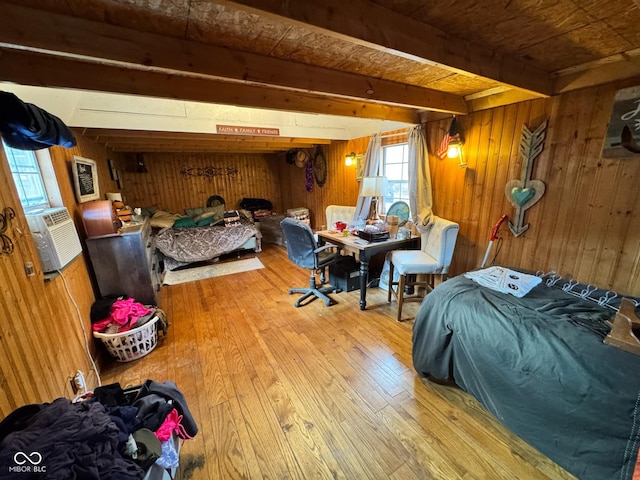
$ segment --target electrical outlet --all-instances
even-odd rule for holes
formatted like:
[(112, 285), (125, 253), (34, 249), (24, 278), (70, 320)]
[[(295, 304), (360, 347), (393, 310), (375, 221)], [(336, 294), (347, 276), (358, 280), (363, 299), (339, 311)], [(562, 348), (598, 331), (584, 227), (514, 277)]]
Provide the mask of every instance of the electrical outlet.
[(78, 370), (72, 377), (70, 381), (70, 384), (74, 395), (77, 395), (79, 392), (82, 393), (86, 392), (86, 384), (84, 374), (82, 371)]

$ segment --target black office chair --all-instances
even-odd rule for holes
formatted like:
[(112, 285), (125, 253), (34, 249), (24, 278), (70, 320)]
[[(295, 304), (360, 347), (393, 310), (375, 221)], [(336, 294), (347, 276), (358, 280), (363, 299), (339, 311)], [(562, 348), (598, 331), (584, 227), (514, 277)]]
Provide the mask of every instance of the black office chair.
[[(309, 298), (322, 298), (325, 302), (326, 306), (330, 306), (334, 301), (325, 294), (330, 293), (335, 293), (340, 290), (330, 285), (326, 284), (325, 268), (338, 260), (339, 254), (335, 246), (329, 245), (318, 246), (311, 228), (304, 222), (291, 218), (286, 218), (280, 223), (285, 240), (289, 260), (296, 265), (311, 270), (309, 288), (289, 288), (289, 294), (298, 293), (305, 294), (293, 304), (297, 307), (301, 306), (303, 301)], [(320, 270), (320, 285), (316, 281), (316, 274)], [(328, 249), (333, 249), (333, 252)]]

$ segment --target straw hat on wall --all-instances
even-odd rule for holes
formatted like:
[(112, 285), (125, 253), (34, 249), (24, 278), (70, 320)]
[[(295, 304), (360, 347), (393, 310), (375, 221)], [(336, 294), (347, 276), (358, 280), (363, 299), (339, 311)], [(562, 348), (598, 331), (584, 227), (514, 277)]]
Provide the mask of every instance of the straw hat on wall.
[(306, 164), (306, 163), (310, 158), (309, 154), (303, 150), (299, 150), (296, 154), (295, 161), (296, 166), (300, 168), (304, 168)]

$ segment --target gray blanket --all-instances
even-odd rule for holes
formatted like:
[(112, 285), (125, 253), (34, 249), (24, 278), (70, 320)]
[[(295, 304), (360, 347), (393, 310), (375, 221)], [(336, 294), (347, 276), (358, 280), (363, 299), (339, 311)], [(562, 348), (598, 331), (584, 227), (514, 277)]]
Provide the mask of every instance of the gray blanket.
[(214, 226), (187, 228), (168, 228), (160, 231), (155, 238), (155, 247), (166, 256), (181, 262), (187, 263), (210, 260), (238, 249), (253, 236), (260, 238), (260, 231), (252, 224), (242, 224), (234, 227)]
[(595, 303), (572, 296), (559, 289), (539, 285), (523, 298), (493, 291), (459, 275), (439, 285), (425, 299), (416, 318), (413, 333), (413, 365), (420, 374), (454, 382), (477, 399), (504, 425), (581, 480), (631, 479), (637, 458), (640, 439), (640, 357), (601, 342), (608, 328), (605, 320), (613, 318), (614, 312)]

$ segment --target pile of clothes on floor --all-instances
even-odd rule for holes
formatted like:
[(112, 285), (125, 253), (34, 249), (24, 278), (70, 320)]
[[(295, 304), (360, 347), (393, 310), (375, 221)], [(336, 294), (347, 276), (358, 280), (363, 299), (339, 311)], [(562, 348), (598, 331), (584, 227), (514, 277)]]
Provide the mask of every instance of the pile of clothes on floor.
[(86, 395), (84, 401), (74, 402), (64, 398), (59, 398), (50, 403), (26, 405), (13, 411), (0, 424), (0, 478), (8, 473), (22, 479), (51, 478), (87, 480), (119, 480), (142, 479), (149, 469), (158, 467), (171, 471), (179, 465), (179, 441), (192, 438), (199, 432), (184, 396), (173, 381), (159, 382), (147, 380), (143, 385), (123, 390), (118, 383), (96, 388), (93, 394)]

